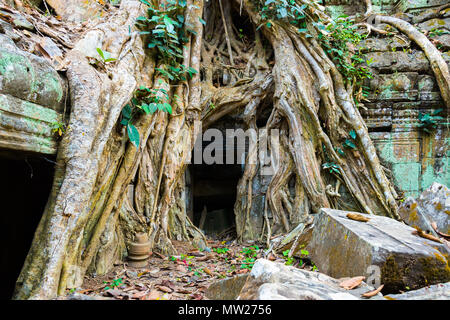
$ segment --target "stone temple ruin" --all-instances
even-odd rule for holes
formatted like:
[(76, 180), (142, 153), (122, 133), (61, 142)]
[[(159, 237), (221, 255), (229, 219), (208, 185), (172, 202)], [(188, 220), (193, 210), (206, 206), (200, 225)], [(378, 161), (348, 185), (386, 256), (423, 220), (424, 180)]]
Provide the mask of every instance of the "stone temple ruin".
[[(4, 244), (0, 252), (2, 273), (9, 282), (5, 284), (11, 291), (22, 266), (53, 183), (53, 176), (59, 138), (57, 126), (70, 111), (66, 109), (68, 96), (66, 79), (45, 59), (19, 49), (12, 39), (14, 35), (9, 25), (0, 20), (0, 179), (2, 186), (3, 206), (2, 223)], [(388, 174), (404, 197), (417, 196), (435, 182), (449, 186), (450, 179), (448, 167), (450, 158), (448, 112), (441, 98), (430, 64), (422, 51), (408, 40), (403, 41), (394, 36), (382, 38), (371, 36), (359, 44), (359, 49), (367, 53), (375, 77), (365, 82), (368, 93), (367, 101), (360, 109), (384, 166), (389, 170)], [(192, 165), (186, 171), (186, 212), (193, 222), (208, 234), (219, 234), (236, 225), (233, 212), (236, 199), (236, 185), (243, 172), (243, 167), (239, 165)], [(446, 0), (378, 0), (372, 2), (378, 12), (406, 14), (422, 12), (447, 2)], [(256, 204), (250, 214), (256, 232), (260, 232), (263, 225), (264, 196), (268, 182), (261, 176), (253, 186), (252, 202)], [(333, 17), (364, 11), (352, 0), (323, 0)], [(427, 20), (419, 24), (420, 29), (431, 32), (437, 28), (450, 29), (450, 13), (444, 17)], [(439, 115), (443, 117), (431, 132), (425, 131), (420, 119), (420, 114), (429, 114), (441, 109)], [(446, 61), (450, 65), (450, 33), (434, 36)], [(239, 126), (239, 116), (232, 114), (216, 125), (219, 130)], [(265, 122), (264, 115), (258, 121)]]

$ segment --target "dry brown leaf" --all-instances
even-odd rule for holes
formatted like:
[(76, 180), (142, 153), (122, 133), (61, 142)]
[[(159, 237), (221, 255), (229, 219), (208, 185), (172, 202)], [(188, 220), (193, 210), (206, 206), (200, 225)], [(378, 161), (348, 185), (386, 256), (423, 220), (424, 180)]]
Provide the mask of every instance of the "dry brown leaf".
[(160, 293), (158, 291), (154, 290), (152, 290), (149, 294), (143, 297), (142, 300), (156, 300), (160, 299)]
[(436, 233), (440, 236), (447, 240), (449, 240), (450, 239), (450, 235), (443, 233), (438, 230), (436, 222), (433, 221), (431, 224)]
[(195, 300), (202, 300), (203, 298), (203, 296), (201, 294), (195, 293), (196, 294), (192, 294), (191, 297)]
[(384, 286), (384, 284), (380, 286), (377, 289), (367, 292), (363, 294), (362, 293), (362, 297), (368, 298), (372, 297), (376, 295), (381, 291)]
[(167, 257), (157, 252), (153, 252), (156, 256), (162, 259), (165, 259)]
[(430, 234), (425, 233), (425, 232), (418, 227), (416, 225), (416, 230), (412, 232), (412, 234), (417, 235), (423, 238), (433, 241), (441, 243), (443, 242), (438, 238)]
[(189, 252), (188, 255), (191, 256), (198, 257), (202, 257), (206, 255), (204, 254), (199, 251), (191, 251), (193, 252)]
[(339, 286), (347, 290), (351, 290), (359, 286), (365, 278), (364, 276), (358, 276), (342, 281), (343, 282), (339, 283)]
[(146, 291), (142, 291), (135, 293), (130, 297), (133, 299), (140, 299), (146, 296), (149, 293)]
[(180, 288), (176, 290), (176, 292), (184, 294), (190, 294), (193, 292), (191, 291), (186, 289)]
[(268, 260), (273, 261), (275, 261), (277, 259), (271, 252), (268, 257)]
[(180, 272), (185, 273), (188, 271), (186, 267), (182, 265), (177, 265), (175, 269)]
[(169, 293), (173, 292), (174, 291), (170, 288), (166, 286), (160, 285), (159, 285), (155, 286), (155, 287), (164, 292)]
[(360, 214), (354, 213), (349, 213), (345, 216), (348, 218), (352, 220), (363, 222), (368, 222), (370, 219)]
[(213, 276), (213, 272), (208, 268), (205, 267), (203, 270), (204, 272), (211, 276)]
[(201, 257), (197, 258), (196, 261), (205, 261), (209, 260), (213, 258), (213, 255), (209, 254), (208, 255)]
[(249, 270), (247, 269), (243, 269), (239, 270), (235, 273), (240, 274), (244, 274), (249, 272)]

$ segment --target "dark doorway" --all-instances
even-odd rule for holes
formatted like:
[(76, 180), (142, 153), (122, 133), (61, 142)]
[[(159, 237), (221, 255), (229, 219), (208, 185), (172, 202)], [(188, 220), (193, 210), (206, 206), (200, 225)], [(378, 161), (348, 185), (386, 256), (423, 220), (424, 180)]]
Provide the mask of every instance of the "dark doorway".
[[(211, 163), (204, 159), (198, 164), (192, 159), (193, 164), (190, 165), (186, 173), (186, 184), (188, 193), (187, 206), (187, 212), (194, 224), (210, 236), (220, 236), (223, 232), (232, 230), (235, 225), (235, 220), (234, 207), (236, 200), (238, 183), (243, 174), (244, 166), (241, 162), (245, 161), (245, 155), (248, 149), (248, 141), (246, 141), (244, 149), (238, 152), (238, 148), (243, 148), (237, 142), (236, 137), (227, 142), (226, 134), (228, 129), (242, 129), (243, 126), (239, 119), (236, 119), (229, 116), (226, 116), (214, 124), (213, 130), (218, 130), (221, 132), (221, 147), (215, 148), (211, 155), (215, 156), (217, 151), (222, 155), (211, 164), (204, 163), (206, 162)], [(220, 141), (211, 140), (201, 142), (202, 150), (202, 154), (204, 155), (205, 148), (210, 147), (212, 142), (219, 143)], [(227, 160), (227, 152), (231, 158)]]
[(2, 277), (2, 289), (0, 293), (0, 300), (11, 299), (15, 284), (29, 250), (34, 234), (42, 215), (51, 190), (54, 173), (54, 157), (32, 154), (23, 154), (11, 153), (7, 151), (0, 151), (0, 180), (3, 188), (1, 194), (2, 213), (0, 218), (2, 229), (1, 235), (2, 242), (0, 252), (0, 269)]
[(193, 220), (194, 224), (204, 231), (207, 235), (216, 236), (229, 229), (235, 225), (234, 206), (236, 199), (237, 189), (237, 185), (242, 173), (241, 165), (213, 164), (211, 165), (202, 164), (198, 165), (192, 165), (190, 168), (191, 174), (193, 202)]

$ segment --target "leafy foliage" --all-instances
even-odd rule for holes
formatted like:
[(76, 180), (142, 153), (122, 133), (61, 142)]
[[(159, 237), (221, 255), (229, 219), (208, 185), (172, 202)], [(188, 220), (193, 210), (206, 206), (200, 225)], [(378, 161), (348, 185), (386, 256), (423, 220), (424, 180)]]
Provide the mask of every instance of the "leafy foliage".
[(272, 24), (270, 20), (283, 20), (299, 28), (299, 32), (302, 32), (306, 30), (306, 22), (305, 20), (306, 16), (304, 11), (307, 7), (306, 3), (301, 5), (297, 4), (295, 0), (265, 0), (261, 1), (255, 0), (253, 2), (257, 8), (259, 12), (262, 19), (266, 22), (266, 26), (270, 28)]
[(437, 128), (438, 121), (444, 119), (442, 116), (436, 116), (444, 110), (442, 109), (436, 109), (438, 110), (434, 110), (431, 114), (427, 113), (423, 114), (424, 113), (419, 113), (418, 120), (419, 118), (419, 127), (424, 131), (428, 133), (430, 133), (433, 129)]
[[(290, 249), (283, 251), (282, 253), (285, 260), (285, 265), (293, 265), (296, 261), (296, 259), (292, 257), (289, 257), (289, 255)], [(305, 258), (309, 255), (309, 251), (308, 251), (304, 249), (300, 249), (300, 258)], [(298, 260), (298, 265), (301, 266), (303, 265), (303, 260), (301, 259)], [(304, 245), (301, 245), (300, 248), (304, 247)]]
[(96, 48), (97, 51), (100, 57), (102, 62), (105, 64), (111, 62), (118, 60), (114, 58), (111, 58), (111, 54), (109, 52), (105, 51), (104, 51), (100, 48)]
[(52, 130), (52, 131), (54, 134), (58, 134), (59, 138), (60, 137), (65, 133), (66, 127), (64, 123), (60, 122), (54, 122), (51, 124)]
[[(186, 81), (193, 77), (198, 71), (191, 67), (187, 67), (181, 63), (183, 59), (183, 46), (189, 41), (188, 34), (195, 34), (193, 26), (185, 22), (184, 11), (186, 7), (186, 0), (168, 0), (162, 3), (157, 7), (145, 0), (139, 0), (148, 6), (147, 16), (141, 16), (137, 18), (136, 24), (140, 29), (139, 34), (147, 36), (147, 47), (156, 51), (160, 68), (155, 68), (160, 74), (170, 84), (176, 84), (181, 81)], [(176, 103), (177, 95), (171, 100), (168, 92), (164, 89), (150, 89), (142, 86), (136, 90), (134, 97), (129, 104), (125, 106), (122, 112), (122, 124), (127, 127), (127, 132), (130, 140), (137, 148), (139, 145), (139, 131), (132, 125), (133, 116), (143, 113), (150, 115), (154, 114), (157, 110), (172, 114), (173, 108)], [(201, 23), (205, 24), (204, 20), (199, 18)]]
[[(185, 81), (198, 71), (179, 62), (183, 59), (183, 45), (189, 41), (188, 37), (189, 33), (194, 34), (193, 26), (185, 21), (183, 13), (186, 6), (186, 1), (181, 1), (169, 0), (165, 3), (161, 3), (159, 7), (156, 8), (147, 1), (140, 0), (149, 6), (148, 11), (148, 17), (140, 16), (137, 20), (137, 24), (142, 30), (140, 34), (148, 36), (147, 48), (156, 49), (158, 56), (164, 67), (155, 69), (170, 81)], [(199, 20), (203, 23), (205, 21)]]
[(344, 142), (344, 147), (347, 147), (352, 149), (356, 149), (356, 146), (352, 140), (356, 140), (356, 132), (353, 130), (352, 129), (349, 133), (350, 139), (347, 138)]
[(328, 163), (324, 163), (322, 166), (323, 169), (328, 169), (330, 173), (333, 173), (340, 174), (340, 169), (339, 171), (340, 166), (333, 162), (326, 162)]
[(369, 65), (373, 62), (366, 59), (359, 49), (355, 49), (353, 48), (367, 36), (356, 32), (357, 26), (345, 16), (340, 16), (326, 27), (327, 35), (323, 34), (319, 34), (319, 38), (323, 47), (336, 64), (340, 72), (347, 81), (356, 81), (358, 88), (362, 85), (362, 81), (366, 78), (372, 78), (372, 74), (368, 68), (361, 65), (365, 62)]
[(103, 282), (108, 285), (106, 286), (105, 286), (104, 290), (115, 289), (113, 288), (120, 287), (123, 283), (123, 279), (121, 278), (117, 278), (119, 279), (114, 279), (110, 282), (109, 283), (105, 281)]
[(219, 254), (225, 254), (230, 250), (227, 248), (213, 248), (213, 251)]
[(242, 253), (243, 253), (246, 258), (243, 261), (241, 265), (241, 269), (247, 269), (251, 270), (252, 269), (257, 256), (258, 255), (259, 247), (255, 245), (254, 245), (247, 248), (243, 248), (241, 252)]

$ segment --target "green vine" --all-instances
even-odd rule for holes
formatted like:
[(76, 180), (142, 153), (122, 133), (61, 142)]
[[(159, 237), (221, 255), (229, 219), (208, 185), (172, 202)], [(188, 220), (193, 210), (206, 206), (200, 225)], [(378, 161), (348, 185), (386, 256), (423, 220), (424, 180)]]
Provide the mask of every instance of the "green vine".
[(356, 30), (357, 28), (351, 20), (347, 19), (347, 16), (339, 16), (336, 20), (331, 22), (326, 28), (326, 34), (322, 33), (318, 35), (322, 46), (331, 57), (340, 72), (346, 81), (353, 82), (355, 83), (355, 92), (362, 88), (363, 80), (367, 78), (371, 79), (373, 76), (369, 68), (362, 65), (366, 62), (368, 66), (373, 62), (367, 59), (360, 49), (356, 49), (356, 45), (366, 38), (366, 35), (358, 33)]
[[(148, 6), (147, 12), (147, 16), (141, 16), (136, 19), (136, 25), (140, 29), (139, 34), (146, 36), (146, 47), (155, 52), (158, 63), (162, 67), (154, 69), (171, 85), (175, 85), (181, 82), (191, 79), (198, 71), (193, 68), (183, 65), (183, 46), (189, 42), (189, 35), (197, 33), (193, 30), (193, 26), (185, 21), (184, 12), (186, 8), (186, 0), (168, 0), (157, 7), (144, 0), (139, 0)], [(139, 146), (139, 133), (132, 123), (133, 118), (141, 114), (152, 114), (159, 110), (171, 114), (176, 102), (179, 97), (175, 96), (171, 99), (169, 93), (163, 89), (153, 89), (144, 87), (140, 87), (136, 91), (132, 100), (126, 105), (122, 111), (122, 119), (121, 123), (127, 127), (127, 131), (131, 142), (137, 147)], [(206, 22), (199, 17), (199, 21), (203, 24)]]

